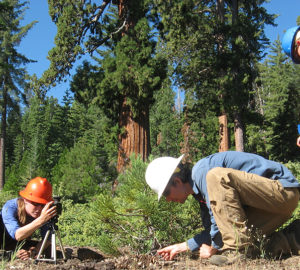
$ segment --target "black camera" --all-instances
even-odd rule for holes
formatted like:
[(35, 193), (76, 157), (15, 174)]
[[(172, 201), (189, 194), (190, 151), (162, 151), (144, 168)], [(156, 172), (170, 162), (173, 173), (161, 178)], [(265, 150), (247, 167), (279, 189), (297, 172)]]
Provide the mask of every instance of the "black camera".
[(57, 212), (56, 216), (55, 216), (50, 220), (54, 223), (56, 223), (58, 221), (58, 217), (61, 215), (62, 211), (62, 206), (61, 201), (60, 203), (61, 197), (59, 196), (53, 196), (53, 200), (54, 202), (52, 206), (56, 206), (56, 214)]

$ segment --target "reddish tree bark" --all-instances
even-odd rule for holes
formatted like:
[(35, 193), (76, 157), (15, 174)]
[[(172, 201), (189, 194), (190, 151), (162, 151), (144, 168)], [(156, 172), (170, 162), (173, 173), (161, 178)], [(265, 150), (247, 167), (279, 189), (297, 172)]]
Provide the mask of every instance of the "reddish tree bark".
[(121, 173), (129, 163), (130, 154), (135, 153), (135, 156), (140, 155), (144, 162), (148, 156), (150, 152), (150, 138), (149, 115), (149, 109), (145, 109), (144, 111), (140, 112), (138, 116), (134, 118), (130, 106), (126, 102), (126, 98), (125, 98), (121, 107), (121, 109), (119, 121), (119, 125), (123, 131), (119, 136), (119, 146), (118, 157), (117, 170)]
[[(129, 105), (127, 103), (125, 96), (120, 109), (119, 122), (119, 126), (122, 132), (119, 136), (119, 146), (117, 168), (118, 172), (122, 172), (129, 163), (130, 154), (135, 153), (135, 156), (140, 155), (144, 162), (148, 156), (150, 152), (150, 137), (149, 114), (149, 107), (145, 104), (141, 104), (144, 109), (143, 111), (139, 110), (137, 117), (133, 117), (133, 113)], [(119, 18), (124, 20), (126, 15), (126, 8), (128, 8), (129, 0), (118, 0), (118, 12)], [(127, 22), (123, 31), (121, 35), (126, 35), (128, 29), (134, 27), (135, 24), (132, 18), (126, 18)]]
[(228, 137), (228, 133), (227, 118), (226, 114), (225, 114), (219, 117), (219, 134), (220, 138), (219, 147), (219, 152), (221, 152), (228, 151), (229, 147), (227, 146), (229, 145), (228, 142), (229, 141)]

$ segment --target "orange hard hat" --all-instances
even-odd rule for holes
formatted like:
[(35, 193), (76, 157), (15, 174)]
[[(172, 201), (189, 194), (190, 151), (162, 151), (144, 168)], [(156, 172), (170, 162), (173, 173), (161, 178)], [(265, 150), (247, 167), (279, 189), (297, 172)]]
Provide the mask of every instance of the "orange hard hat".
[(53, 200), (52, 197), (52, 187), (50, 183), (48, 182), (46, 178), (38, 177), (36, 177), (29, 181), (25, 189), (19, 192), (20, 196), (31, 201), (38, 203), (45, 204)]

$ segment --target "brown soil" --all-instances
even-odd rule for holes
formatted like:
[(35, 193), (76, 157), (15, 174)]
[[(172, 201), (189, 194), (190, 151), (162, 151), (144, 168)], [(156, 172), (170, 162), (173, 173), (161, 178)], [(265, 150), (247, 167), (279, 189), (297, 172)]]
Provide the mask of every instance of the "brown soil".
[(58, 252), (57, 264), (39, 261), (36, 264), (34, 260), (25, 261), (15, 260), (4, 264), (1, 269), (24, 270), (67, 270), (71, 269), (86, 270), (99, 269), (103, 270), (124, 269), (162, 269), (195, 270), (208, 269), (233, 270), (231, 269), (241, 270), (245, 269), (250, 270), (258, 269), (273, 270), (281, 269), (288, 270), (293, 270), (300, 269), (300, 256), (293, 256), (289, 258), (281, 260), (268, 260), (262, 259), (243, 261), (229, 266), (219, 267), (210, 265), (207, 260), (202, 260), (198, 258), (193, 254), (183, 255), (177, 256), (176, 260), (172, 261), (163, 261), (159, 256), (145, 255), (126, 255), (115, 258), (110, 258), (105, 256), (95, 249), (88, 247), (75, 248), (73, 247), (65, 247), (66, 253), (68, 259), (64, 261), (60, 253)]

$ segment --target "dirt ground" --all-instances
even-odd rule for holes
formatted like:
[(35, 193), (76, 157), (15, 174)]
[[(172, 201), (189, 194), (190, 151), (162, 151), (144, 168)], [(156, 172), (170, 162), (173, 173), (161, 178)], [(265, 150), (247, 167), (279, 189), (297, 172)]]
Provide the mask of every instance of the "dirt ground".
[(58, 259), (56, 264), (40, 261), (36, 263), (34, 260), (27, 261), (15, 260), (12, 262), (2, 263), (2, 269), (23, 270), (67, 270), (71, 269), (86, 270), (99, 269), (103, 270), (124, 269), (158, 269), (195, 270), (208, 269), (213, 270), (217, 269), (224, 270), (244, 270), (242, 269), (252, 270), (256, 269), (275, 270), (281, 269), (288, 270), (293, 270), (300, 269), (300, 256), (294, 256), (281, 260), (266, 260), (264, 259), (250, 260), (239, 262), (229, 266), (219, 267), (210, 265), (207, 260), (201, 260), (194, 254), (190, 254), (177, 256), (176, 260), (172, 261), (164, 261), (157, 256), (147, 255), (126, 255), (115, 258), (104, 257), (100, 252), (93, 248), (87, 247), (76, 248), (72, 247), (65, 247), (67, 259), (66, 261), (63, 260), (60, 251), (57, 252)]

